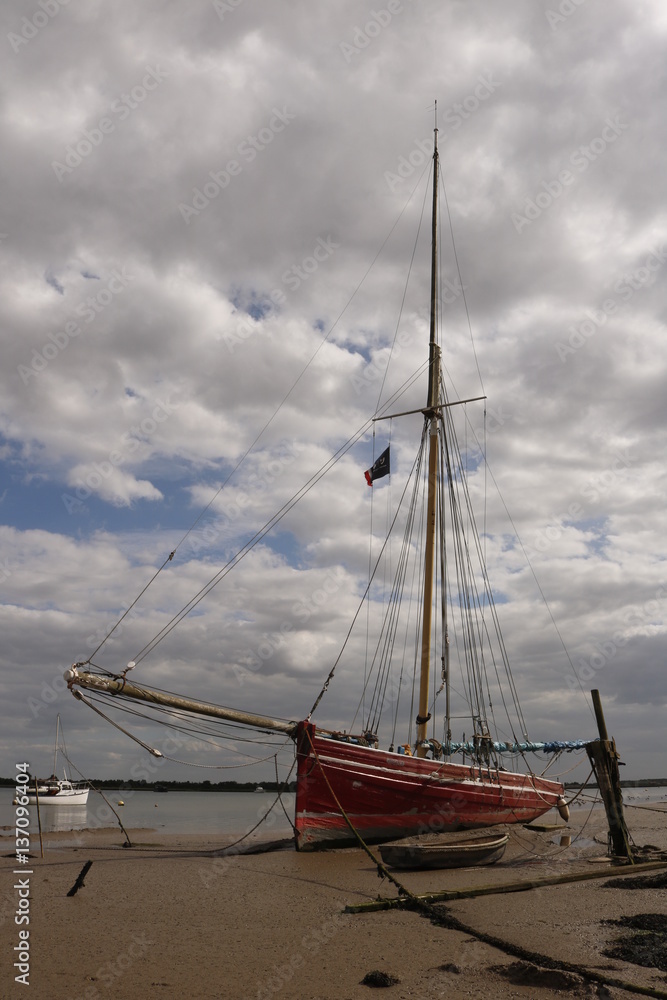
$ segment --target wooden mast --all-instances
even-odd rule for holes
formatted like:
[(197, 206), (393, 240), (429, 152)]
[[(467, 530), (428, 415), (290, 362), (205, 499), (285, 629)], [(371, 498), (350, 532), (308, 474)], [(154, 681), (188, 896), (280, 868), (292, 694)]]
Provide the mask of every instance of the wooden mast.
[(57, 776), (57, 759), (58, 749), (59, 733), (60, 717), (58, 713), (57, 718), (57, 724), (56, 737), (54, 749), (54, 762), (52, 774)]
[(76, 664), (63, 675), (74, 694), (73, 686), (77, 685), (83, 688), (109, 694), (121, 694), (127, 697), (161, 706), (192, 712), (254, 727), (294, 735), (297, 727), (296, 723), (253, 714), (187, 698), (149, 688), (144, 688), (126, 681), (125, 676), (117, 677), (104, 677), (79, 669), (86, 664)]
[(440, 351), (437, 342), (437, 283), (438, 261), (437, 227), (438, 193), (438, 167), (439, 163), (437, 141), (439, 129), (434, 128), (432, 229), (429, 367), (428, 399), (425, 419), (429, 429), (429, 449), (426, 538), (424, 573), (420, 684), (416, 739), (416, 755), (425, 758), (428, 748), (424, 745), (427, 738), (427, 727), (430, 716), (428, 712), (434, 567), (438, 460), (438, 444)]

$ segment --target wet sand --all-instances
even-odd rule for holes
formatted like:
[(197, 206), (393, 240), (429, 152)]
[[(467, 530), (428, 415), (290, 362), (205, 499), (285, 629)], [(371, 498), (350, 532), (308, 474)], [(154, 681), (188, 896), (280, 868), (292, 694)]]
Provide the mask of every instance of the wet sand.
[[(444, 912), (470, 930), (438, 926), (422, 914), (399, 909), (349, 914), (344, 907), (398, 894), (360, 849), (301, 855), (291, 850), (222, 857), (209, 854), (222, 846), (219, 840), (130, 831), (133, 847), (124, 850), (122, 833), (110, 830), (45, 836), (45, 859), (39, 859), (39, 841), (32, 840), (30, 864), (16, 877), (12, 842), (2, 837), (2, 893), (0, 899), (0, 996), (52, 1000), (135, 998), (236, 1000), (297, 997), (301, 1000), (355, 1000), (377, 994), (361, 980), (376, 969), (398, 980), (384, 995), (398, 1000), (435, 998), (501, 1000), (520, 997), (541, 1000), (561, 995), (624, 997), (632, 995), (616, 986), (610, 989), (552, 970), (543, 970), (478, 939), (477, 931), (540, 954), (667, 994), (667, 973), (603, 955), (603, 950), (623, 932), (604, 920), (646, 913), (667, 915), (667, 889), (650, 887), (627, 890), (605, 887), (609, 877), (446, 902)], [(398, 873), (401, 882), (414, 894), (540, 879), (545, 876), (590, 871), (616, 872), (606, 857), (606, 824), (603, 811), (576, 810), (567, 829), (554, 813), (541, 820), (563, 828), (539, 832), (515, 829), (503, 860), (490, 868)], [(667, 804), (626, 811), (628, 824), (636, 845), (651, 844), (667, 852)], [(22, 926), (14, 922), (21, 880), (29, 882), (29, 987), (14, 982), (13, 963)], [(67, 897), (86, 861), (93, 863), (76, 895)], [(572, 836), (571, 847), (559, 846), (562, 835)]]

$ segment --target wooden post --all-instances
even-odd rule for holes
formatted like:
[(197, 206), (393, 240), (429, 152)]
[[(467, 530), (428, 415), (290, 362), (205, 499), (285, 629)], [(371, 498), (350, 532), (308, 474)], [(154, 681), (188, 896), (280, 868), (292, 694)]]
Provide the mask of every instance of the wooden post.
[(587, 744), (587, 752), (596, 777), (607, 815), (611, 852), (616, 857), (626, 858), (630, 864), (634, 863), (628, 830), (625, 823), (618, 765), (619, 758), (614, 741), (609, 739), (598, 689), (591, 692), (600, 739)]
[(594, 689), (591, 692), (594, 710), (599, 733), (600, 739), (604, 741), (609, 741), (599, 691), (600, 690)]
[(38, 782), (35, 776), (35, 793), (37, 810), (38, 824), (39, 835), (40, 845), (40, 850), (41, 858), (44, 858), (43, 844), (40, 809), (39, 801)]

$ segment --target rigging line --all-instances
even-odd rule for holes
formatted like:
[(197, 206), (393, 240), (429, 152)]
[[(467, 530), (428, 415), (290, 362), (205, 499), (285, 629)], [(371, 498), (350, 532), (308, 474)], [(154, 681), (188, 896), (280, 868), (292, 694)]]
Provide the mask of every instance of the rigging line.
[(440, 178), (447, 215), (454, 259), (456, 264), (458, 281), (465, 310), (473, 353), (482, 391), (485, 394), (483, 379), (480, 368), (473, 335), (469, 309), (465, 292), (465, 286), (463, 282), (454, 233), (453, 224), (446, 189), (442, 165), (439, 160), (440, 174)]
[[(168, 696), (179, 697), (175, 692), (153, 685), (149, 687), (143, 687), (138, 684), (134, 686), (139, 690), (146, 692), (155, 692)], [(97, 692), (98, 697), (109, 698), (114, 701), (124, 698), (122, 692), (116, 693), (115, 692)], [(180, 710), (163, 705), (153, 704), (150, 706), (156, 711), (167, 713), (173, 712), (177, 712)], [(227, 725), (234, 726), (235, 724), (229, 720), (219, 720), (221, 725)], [(279, 721), (288, 722), (292, 722), (292, 720), (283, 718)], [(188, 712), (184, 717), (191, 718), (192, 713)], [(208, 702), (203, 703), (210, 706), (215, 704)], [(208, 721), (214, 721), (213, 719)]]
[[(420, 484), (419, 533), (417, 537), (417, 559), (419, 564), (417, 578), (419, 586), (417, 593), (417, 607), (421, 609), (424, 605), (424, 595), (425, 581), (424, 564), (426, 557), (426, 522), (428, 507), (428, 470), (424, 469)], [(413, 744), (413, 729), (417, 715), (417, 707), (419, 703), (419, 692), (418, 685), (421, 657), (423, 616), (417, 612), (414, 617), (414, 641), (412, 649), (412, 683), (410, 693), (410, 709), (408, 731), (408, 743)], [(426, 421), (424, 421), (424, 434), (426, 431)]]
[[(448, 200), (444, 175), (441, 162), (439, 160), (439, 170), (444, 202), (446, 209), (453, 254), (456, 266), (458, 282), (462, 297), (473, 354), (482, 392), (485, 397), (486, 394), (472, 328), (470, 313), (457, 250), (452, 218)], [(487, 409), (484, 401), (484, 447), (482, 453), (484, 460), (484, 508), (483, 519), (484, 537), (483, 546), (484, 558), (486, 561), (486, 549), (487, 497), (488, 493), (486, 483), (488, 467), (486, 461), (486, 423)]]
[[(478, 658), (480, 673), (480, 699), (482, 678), (486, 685), (486, 698), (491, 714), (493, 725), (496, 726), (495, 714), (491, 697), (484, 647), (484, 636), (488, 638), (488, 653), (493, 664), (503, 705), (513, 733), (514, 728), (510, 720), (502, 684), (499, 675), (498, 666), (488, 625), (484, 613), (485, 604), (474, 580), (474, 573), (470, 552), (466, 547), (466, 557), (467, 571), (470, 575), (475, 616), (475, 622), (478, 647)], [(492, 618), (494, 614), (493, 603), (493, 596), (485, 577), (485, 568), (479, 548), (479, 541), (475, 539), (486, 589), (484, 593), (485, 598), (490, 607)], [(502, 660), (511, 682), (511, 669), (504, 650), (504, 645), (499, 627), (496, 630)], [(466, 480), (463, 486), (463, 492), (467, 507), (468, 516), (474, 528), (474, 515), (471, 508)], [(521, 713), (519, 705), (515, 697), (515, 708), (521, 722)]]
[[(371, 606), (369, 600), (366, 606), (367, 611), (366, 618), (366, 630), (364, 656), (364, 685), (363, 690), (365, 693), (368, 675), (368, 665), (370, 634), (370, 618)], [(373, 524), (375, 490), (372, 490), (370, 501), (369, 538), (368, 563), (368, 578), (370, 582), (372, 575)], [(373, 465), (375, 461), (376, 429), (375, 423), (373, 424), (372, 439), (373, 444), (372, 451)], [(362, 713), (365, 714), (365, 705)]]
[(377, 641), (371, 669), (375, 670), (375, 665), (379, 662), (370, 708), (367, 717), (367, 726), (375, 733), (381, 715), (384, 696), (389, 675), (389, 667), (398, 612), (400, 605), (400, 594), (404, 576), (405, 557), (402, 546), (396, 573), (392, 585), (384, 615), (379, 637)]
[(667, 814), (666, 810), (644, 805), (636, 804), (627, 802), (623, 802), (624, 808), (632, 807), (631, 808), (641, 809), (658, 813), (665, 815)]
[(257, 763), (262, 763), (274, 759), (275, 753), (262, 758), (254, 758), (250, 761), (234, 764), (222, 765), (224, 764), (206, 764), (197, 762), (178, 759), (165, 754), (163, 756), (165, 760), (182, 765), (207, 769), (223, 770), (236, 769), (253, 766)]
[(460, 456), (451, 420), (451, 416), (448, 412), (444, 418), (449, 425), (449, 434), (442, 434), (442, 445), (444, 456), (443, 468), (447, 469), (447, 489), (452, 520), (451, 542), (453, 553), (457, 586), (456, 591), (459, 612), (463, 653), (463, 663), (466, 668), (467, 687), (472, 718), (481, 714), (478, 680), (478, 665), (477, 652), (472, 625), (471, 591), (472, 583), (469, 577), (469, 560), (466, 560), (466, 544), (463, 532), (462, 518), (458, 496), (459, 479), (453, 468), (452, 457), (460, 463)]
[(91, 781), (85, 777), (79, 769), (69, 758), (66, 752), (61, 749), (61, 752), (74, 772), (75, 770), (82, 780), (86, 781), (90, 788), (95, 792), (100, 795), (116, 817), (120, 827), (126, 838), (127, 842), (125, 846), (132, 846), (129, 836), (118, 814), (102, 791), (102, 790), (93, 785)]
[[(387, 377), (397, 338), (402, 316), (415, 257), (418, 245), (424, 214), (424, 210), (429, 190), (429, 186), (427, 182), (424, 191), (424, 198), (422, 204), (422, 210), (420, 214), (419, 224), (416, 235), (411, 256), (398, 315), (389, 360), (385, 369), (380, 387), (376, 406), (376, 410), (379, 409), (381, 399)], [(423, 177), (427, 167), (425, 167), (417, 183), (411, 192), (405, 207), (409, 204)]]
[[(497, 492), (523, 554), (559, 639), (574, 676), (582, 693), (585, 697), (590, 713), (594, 718), (594, 712), (573, 663), (569, 652), (551, 609), (550, 605), (542, 588), (534, 568), (522, 541), (515, 523), (507, 506), (498, 484), (488, 462), (485, 462), (485, 466)], [(475, 434), (474, 428), (470, 428), (479, 448), (479, 442)]]
[(310, 732), (306, 729), (306, 734), (311, 750), (332, 798), (342, 817), (362, 848), (376, 866), (378, 874), (382, 878), (386, 877), (391, 883), (397, 887), (400, 896), (408, 897), (419, 906), (417, 898), (413, 893), (400, 883), (396, 877), (377, 859), (365, 842), (351, 820), (335, 794), (325, 770), (315, 748)]
[[(446, 580), (447, 570), (445, 493), (441, 477), (438, 486), (438, 557), (440, 565), (439, 595), (440, 601), (440, 627), (441, 631), (440, 644), (440, 686), (435, 695), (435, 699), (445, 689), (445, 724), (450, 730), (450, 690), (448, 654), (448, 614)], [(433, 711), (434, 722), (433, 730), (435, 736), (435, 711)], [(449, 735), (448, 742), (452, 741)]]
[[(502, 702), (515, 742), (518, 742), (509, 714), (503, 687), (500, 681), (494, 649), (485, 618), (479, 615), (481, 606), (469, 550), (460, 539), (455, 553), (457, 572), (462, 574), (462, 590), (466, 600), (465, 607), (465, 619), (462, 624), (466, 631), (469, 656), (466, 656), (471, 697), (469, 705), (476, 704), (476, 715), (473, 715), (473, 729), (477, 732), (476, 719), (482, 728), (480, 732), (486, 733), (488, 729), (488, 719), (484, 707), (483, 686), (485, 682), (492, 724), (497, 725), (491, 698), (483, 646), (483, 636), (487, 635), (489, 650), (495, 670)], [(502, 660), (511, 683), (511, 673), (497, 619), (493, 617)], [(515, 708), (521, 722), (521, 711), (515, 696), (514, 698)], [(494, 612), (492, 594), (488, 593), (487, 597), (491, 607), (492, 616)], [(466, 487), (464, 482), (461, 489), (467, 502)], [(459, 520), (461, 516), (458, 504), (452, 508), (456, 510)], [(461, 606), (462, 616), (464, 610)]]
[(416, 189), (421, 181), (421, 176), (409, 197), (356, 287), (313, 353), (277, 407), (207, 504), (200, 512), (194, 521), (134, 601), (91, 655), (95, 655), (151, 585), (167, 564), (172, 561), (176, 553), (186, 540), (255, 447), (284, 406), (310, 367), (321, 350), (326, 344), (371, 271), (399, 223), (409, 204)]
[(416, 458), (410, 474), (407, 480), (401, 496), (387, 536), (382, 546), (374, 567), (373, 573), (364, 591), (340, 651), (307, 718), (309, 721), (317, 708), (328, 687), (349, 640), (355, 624), (363, 606), (384, 552), (389, 540), (403, 503), (417, 460)]
[[(438, 657), (437, 637), (434, 633), (433, 649), (435, 654), (433, 676), (433, 699), (431, 707), (431, 714), (433, 718), (432, 731), (432, 739), (436, 738), (435, 730), (436, 726), (436, 701), (447, 685), (447, 650), (448, 638), (446, 572), (446, 522), (445, 511), (446, 499), (441, 478), (438, 483), (437, 496), (437, 550), (440, 567), (440, 572), (435, 604), (440, 606), (440, 656), (439, 687), (436, 668)], [(440, 435), (439, 447), (440, 463), (440, 468), (444, 469), (442, 435)], [(449, 705), (446, 692), (445, 723), (449, 725)]]
[[(373, 418), (368, 418), (359, 430), (340, 447), (300, 489), (279, 510), (262, 528), (258, 529), (255, 533), (217, 573), (200, 590), (139, 652), (133, 659), (136, 665), (163, 640), (181, 620), (189, 614), (198, 604), (282, 519), (364, 435), (373, 422)], [(381, 412), (383, 412), (412, 385), (422, 372), (424, 366), (420, 366), (416, 373), (409, 377), (384, 405)]]
[[(393, 552), (393, 541), (388, 547), (386, 559), (384, 563), (384, 575), (382, 583), (382, 587), (383, 597), (387, 592), (387, 583), (392, 581), (394, 576), (392, 560)], [(392, 477), (390, 475), (387, 481), (387, 486), (384, 493), (385, 499), (385, 505), (384, 524), (387, 525), (390, 520), (393, 507), (392, 494)], [(390, 419), (388, 429), (388, 446), (391, 446), (393, 439), (393, 419)], [(390, 602), (391, 600), (391, 589), (390, 592)]]
[[(541, 597), (543, 601), (566, 657), (583, 695), (586, 696), (583, 686), (574, 666), (569, 652), (545, 594), (541, 586), (537, 576), (506, 503), (490, 465), (485, 456), (484, 467), (484, 476), (490, 476), (497, 493), (517, 539)], [(475, 432), (475, 428), (470, 424), (470, 429), (481, 454), (486, 455)], [(594, 715), (593, 710), (586, 697), (586, 701), (591, 715)], [(466, 422), (470, 423), (466, 406), (465, 411)]]
[[(406, 663), (407, 653), (409, 646), (408, 639), (411, 627), (411, 608), (409, 604), (407, 614), (405, 617), (405, 626), (403, 638), (403, 644), (400, 671), (398, 680), (391, 742), (392, 748), (395, 743), (396, 733), (401, 697), (401, 692)], [(419, 559), (416, 557), (412, 559), (412, 576), (409, 594), (415, 593), (415, 579), (419, 568)], [(419, 471), (415, 478), (415, 489), (412, 503), (415, 509), (412, 516), (414, 521), (417, 506), (419, 479)], [(416, 642), (414, 648), (417, 648)]]
[(261, 429), (209, 502), (179, 542), (174, 552), (178, 549), (214, 502), (216, 498), (235, 474), (277, 416), (301, 381), (321, 350), (326, 344), (353, 300), (359, 291), (392, 235), (407, 207), (412, 196), (412, 193), (395, 221), (357, 285), (342, 308), (327, 332), (271, 416)]
[[(413, 569), (412, 574), (411, 595), (416, 594), (415, 600), (410, 600), (406, 617), (401, 670), (402, 676), (409, 634), (413, 631), (412, 648), (412, 674), (410, 686), (410, 700), (408, 715), (407, 746), (412, 744), (413, 725), (417, 714), (415, 703), (418, 694), (417, 685), (422, 645), (422, 630), (423, 615), (419, 613), (424, 606), (424, 596), (425, 576), (424, 569), (425, 549), (424, 542), (426, 535), (425, 524), (427, 508), (427, 492), (428, 470), (423, 468), (428, 432), (428, 423), (425, 419), (423, 427), (420, 456), (420, 465), (415, 474), (415, 488), (412, 502), (414, 509), (412, 520), (413, 525), (419, 513), (418, 530), (412, 529), (411, 546), (413, 551), (412, 560)], [(415, 578), (418, 586), (415, 592)]]
[[(376, 414), (379, 410), (381, 399), (388, 374), (390, 362), (394, 352), (410, 280), (420, 236), (429, 185), (426, 183), (424, 190), (424, 194), (417, 232), (415, 238), (396, 324), (389, 359), (384, 371), (378, 394), (376, 406)], [(368, 646), (370, 631), (370, 602), (367, 603), (366, 654), (364, 672), (364, 694), (367, 688), (368, 678)], [(371, 501), (371, 519), (369, 549), (369, 579), (372, 565), (373, 512), (374, 505), (372, 496)], [(407, 199), (404, 209), (409, 205), (423, 178), (426, 171), (425, 167)], [(373, 433), (373, 458), (375, 458), (375, 427)], [(362, 707), (362, 716), (365, 716), (365, 707)]]
[[(425, 550), (425, 541), (426, 533), (425, 526), (427, 515), (427, 492), (428, 472), (425, 468), (422, 474), (420, 469), (419, 512), (419, 530), (416, 537), (417, 543), (417, 549), (415, 559), (418, 564), (418, 587), (416, 604), (419, 609), (424, 607), (425, 574), (424, 569), (426, 555)], [(422, 635), (423, 615), (417, 612), (414, 616), (413, 626), (414, 632), (412, 675), (410, 705), (409, 709), (408, 744), (413, 745), (413, 730), (417, 713), (415, 702), (418, 701), (418, 683), (420, 667), (420, 657), (422, 646)], [(425, 437), (427, 426), (425, 420), (423, 433)]]
[[(391, 672), (391, 665), (403, 599), (405, 578), (408, 567), (408, 553), (405, 546), (399, 561), (391, 604), (387, 617), (387, 625), (384, 636), (384, 642), (380, 653), (381, 659), (381, 667), (378, 673), (377, 696), (375, 703), (374, 720), (371, 724), (372, 731), (376, 731), (376, 726), (379, 727), (384, 708)], [(378, 652), (381, 646), (378, 642)]]
[[(584, 760), (583, 756), (571, 767), (564, 771), (559, 771), (554, 777), (559, 780), (566, 775), (571, 773), (583, 764)], [(554, 757), (548, 763), (544, 770), (541, 772), (541, 776), (545, 776), (547, 772), (551, 767), (554, 762)], [(585, 785), (589, 779), (586, 779)], [(576, 753), (576, 750), (571, 752)], [(559, 754), (555, 756), (560, 756), (560, 752)]]
[(258, 822), (238, 839), (227, 845), (223, 849), (224, 852), (229, 852), (240, 843), (249, 837), (261, 824), (267, 820), (269, 815), (272, 811), (276, 804), (281, 798), (283, 792), (288, 786), (289, 780), (296, 764), (296, 756), (282, 786), (278, 791), (277, 796), (267, 811), (258, 821)]
[(72, 693), (76, 699), (81, 701), (125, 735), (139, 744), (151, 754), (156, 757), (163, 757), (161, 751), (157, 750), (130, 733), (106, 715), (78, 690), (73, 689)]
[[(108, 700), (112, 698), (114, 709), (146, 720), (155, 724), (166, 725), (179, 732), (186, 733), (207, 734), (221, 738), (215, 730), (187, 727), (183, 725), (177, 725), (173, 722), (167, 722), (154, 716), (146, 714), (128, 704), (121, 703), (122, 695), (106, 692), (88, 696), (91, 701), (97, 701), (101, 704), (107, 704)], [(224, 738), (238, 742), (251, 743), (255, 745), (274, 746), (279, 745), (272, 741), (253, 739), (248, 737), (224, 732)], [(219, 720), (220, 728), (241, 729), (245, 733), (247, 729), (245, 725)], [(157, 705), (153, 705), (154, 712), (166, 715), (171, 719), (173, 710)], [(240, 751), (230, 747), (222, 747), (231, 752), (240, 753)], [(258, 732), (268, 736), (268, 732), (258, 727)], [(174, 713), (173, 717), (183, 719), (178, 714)], [(245, 755), (253, 759), (251, 754), (244, 752)]]
[(294, 759), (291, 769), (285, 782), (281, 784), (279, 776), (277, 754), (274, 757), (274, 764), (276, 784), (279, 784), (278, 796), (280, 800), (281, 807), (285, 816), (292, 827), (295, 837), (297, 836), (297, 832), (295, 824), (291, 817), (288, 813), (282, 800), (282, 792), (287, 786), (287, 781), (296, 763), (296, 756)]
[(134, 658), (134, 662), (138, 663), (162, 641), (182, 619), (190, 613), (210, 591), (214, 589), (224, 578), (292, 509), (349, 450), (353, 447), (371, 425), (371, 419), (331, 457), (291, 499), (287, 501), (279, 511), (254, 534), (200, 591), (180, 610)]
[[(498, 641), (503, 664), (507, 675), (518, 720), (525, 735), (526, 727), (515, 684), (501, 629), (492, 589), (488, 578), (488, 574), (478, 533), (475, 529), (472, 534), (489, 604), (490, 611)], [(463, 493), (469, 518), (474, 528), (476, 521), (468, 488), (467, 482), (463, 482)], [(450, 413), (445, 415), (450, 424), (452, 443), (456, 450), (457, 460), (461, 464), (460, 454)], [(482, 626), (489, 639), (491, 653), (493, 654), (493, 647), (491, 643), (486, 619), (482, 616)], [(512, 727), (505, 701), (503, 688), (499, 680), (500, 691), (508, 721)], [(467, 414), (466, 410), (466, 423), (471, 426)], [(493, 656), (495, 670), (497, 676), (497, 665)], [(473, 435), (477, 441), (474, 429), (471, 427)]]
[[(374, 732), (381, 717), (384, 693), (380, 694), (384, 684), (385, 691), (389, 677), (390, 659), (397, 626), (401, 595), (406, 570), (410, 536), (414, 519), (415, 499), (419, 478), (419, 471), (423, 458), (425, 436), (422, 432), (422, 438), (415, 465), (413, 467), (415, 485), (408, 507), (406, 523), (399, 562), (377, 642), (371, 668), (372, 674), (379, 657), (379, 664), (367, 719), (364, 724)], [(365, 704), (366, 691), (370, 678), (366, 678), (363, 692), (350, 728), (353, 729), (360, 709), (366, 715)]]
[[(259, 740), (241, 736), (232, 735), (225, 732), (225, 728), (233, 724), (219, 720), (219, 727), (224, 732), (206, 727), (204, 722), (198, 727), (183, 725), (184, 720), (192, 717), (183, 715), (172, 709), (156, 705), (152, 706), (155, 712), (167, 715), (171, 721), (166, 722), (156, 716), (140, 711), (134, 706), (117, 702), (118, 695), (89, 695), (90, 700), (106, 705), (109, 697), (114, 699), (114, 707), (117, 711), (121, 711), (154, 724), (164, 725), (177, 732), (185, 734), (194, 734), (198, 736), (213, 736), (215, 740), (206, 739), (202, 741), (218, 750), (238, 754), (242, 752), (235, 747), (216, 742), (223, 738), (238, 742), (251, 743), (255, 746), (272, 746), (281, 745), (271, 741)], [(248, 757), (252, 760), (258, 760), (253, 755), (243, 751), (244, 756)], [(180, 726), (173, 720), (180, 720)]]
[(414, 479), (415, 483), (409, 505), (396, 572), (393, 580), (387, 608), (384, 617), (371, 667), (372, 671), (379, 658), (379, 666), (368, 716), (368, 726), (373, 733), (379, 724), (383, 709), (390, 673), (391, 662), (404, 592), (404, 584), (409, 562), (410, 542), (413, 530), (419, 481), (419, 475), (425, 448), (426, 434), (423, 430)]
[[(100, 643), (85, 662), (87, 664), (91, 662), (92, 658), (98, 652), (111, 636), (138, 602), (164, 568), (173, 558), (178, 547), (178, 545), (164, 561), (141, 591)], [(185, 539), (186, 535), (181, 541)]]

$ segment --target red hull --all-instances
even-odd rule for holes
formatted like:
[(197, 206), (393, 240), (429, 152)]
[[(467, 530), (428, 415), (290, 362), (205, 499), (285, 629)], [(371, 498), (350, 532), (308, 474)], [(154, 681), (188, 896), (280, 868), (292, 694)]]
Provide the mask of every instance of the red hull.
[(530, 775), (424, 759), (374, 749), (317, 735), (314, 726), (304, 723), (299, 726), (296, 810), (297, 849), (306, 850), (350, 846), (358, 843), (341, 812), (341, 807), (366, 842), (377, 842), (426, 833), (529, 822), (556, 806), (564, 787), (558, 782)]

